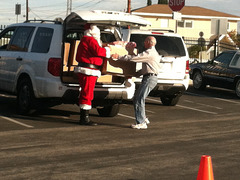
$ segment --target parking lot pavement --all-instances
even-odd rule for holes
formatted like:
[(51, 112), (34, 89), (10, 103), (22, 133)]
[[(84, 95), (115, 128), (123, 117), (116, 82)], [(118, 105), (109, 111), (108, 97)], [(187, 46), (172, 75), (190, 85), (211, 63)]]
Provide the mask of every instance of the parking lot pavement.
[[(146, 105), (147, 114), (151, 122), (147, 130), (134, 130), (129, 128), (134, 121), (134, 114), (131, 102), (124, 104), (118, 116), (110, 118), (102, 118), (98, 116), (97, 112), (94, 108), (90, 114), (92, 120), (98, 122), (100, 126), (94, 127), (81, 126), (77, 124), (79, 116), (77, 106), (63, 105), (39, 112), (30, 117), (22, 117), (15, 114), (13, 110), (1, 109), (0, 118), (1, 125), (0, 130), (0, 175), (2, 179), (100, 179), (118, 179), (122, 180), (131, 179), (139, 179), (188, 180), (196, 179), (199, 167), (201, 156), (205, 154), (212, 157), (213, 170), (215, 179), (227, 180), (239, 178), (240, 153), (239, 146), (240, 141), (239, 100), (229, 92), (211, 89), (201, 93), (189, 90), (181, 99), (177, 106), (162, 106), (157, 97), (148, 97)], [(0, 103), (0, 107), (13, 107), (14, 99), (9, 102), (4, 98)], [(33, 127), (26, 127), (1, 117), (10, 118)], [(226, 93), (224, 98), (221, 93)]]

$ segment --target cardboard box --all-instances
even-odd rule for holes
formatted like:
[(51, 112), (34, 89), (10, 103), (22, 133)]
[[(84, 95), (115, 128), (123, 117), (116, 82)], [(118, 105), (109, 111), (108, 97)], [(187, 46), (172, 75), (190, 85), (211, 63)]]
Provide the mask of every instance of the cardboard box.
[(78, 65), (78, 61), (77, 63), (76, 58), (77, 51), (80, 41), (81, 40), (73, 40), (75, 41), (71, 42), (70, 52), (69, 54), (69, 58), (68, 65), (69, 67), (73, 65)]
[(69, 57), (70, 47), (70, 43), (65, 43), (64, 46), (64, 58), (63, 67), (63, 71), (68, 71), (68, 63)]
[(112, 82), (112, 75), (104, 75), (100, 76), (97, 80), (97, 82), (101, 83), (108, 82)]
[[(103, 62), (102, 73), (103, 74), (119, 74), (127, 76), (135, 76), (136, 70), (136, 63), (134, 62), (128, 61), (116, 60), (118, 61), (112, 60), (110, 57), (109, 59), (105, 58)], [(111, 54), (115, 54), (116, 53), (120, 55), (127, 55), (128, 53), (128, 52), (125, 48), (125, 46), (117, 45), (112, 45), (111, 48)]]
[(78, 64), (78, 62), (76, 60), (76, 55), (78, 46), (80, 42), (80, 40), (75, 40), (70, 43), (65, 43), (64, 56), (64, 65), (63, 69), (64, 73), (66, 71), (70, 72), (68, 71), (72, 71), (74, 70), (74, 66), (77, 66)]

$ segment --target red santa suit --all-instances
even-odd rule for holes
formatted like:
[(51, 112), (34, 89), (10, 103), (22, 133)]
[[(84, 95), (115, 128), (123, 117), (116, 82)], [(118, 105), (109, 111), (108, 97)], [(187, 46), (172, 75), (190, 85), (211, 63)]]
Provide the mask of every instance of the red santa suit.
[(100, 66), (102, 65), (103, 61), (103, 57), (111, 58), (110, 57), (110, 48), (106, 47), (101, 47), (100, 34), (100, 30), (94, 25), (90, 25), (89, 29), (85, 31), (77, 50), (76, 60), (79, 62), (79, 66), (74, 71), (78, 73), (79, 81), (79, 82), (81, 89), (80, 93), (79, 100), (80, 109), (89, 110), (91, 109), (91, 103), (94, 97), (94, 89), (96, 81), (99, 76), (101, 76)]

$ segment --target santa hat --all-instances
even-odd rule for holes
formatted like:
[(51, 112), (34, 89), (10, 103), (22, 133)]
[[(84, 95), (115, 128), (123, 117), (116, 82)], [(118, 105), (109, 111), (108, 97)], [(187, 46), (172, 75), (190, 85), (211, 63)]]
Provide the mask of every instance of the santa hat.
[(88, 23), (84, 25), (85, 33), (86, 35), (90, 35), (94, 37), (100, 37), (100, 29), (94, 24), (93, 24)]
[(87, 23), (87, 24), (84, 25), (84, 30), (85, 28), (84, 35), (86, 36), (90, 36), (97, 40), (98, 43), (101, 47), (102, 45), (100, 37), (100, 30), (96, 25)]
[(91, 28), (89, 27), (93, 24), (89, 23), (86, 23), (84, 26), (84, 30), (87, 30)]

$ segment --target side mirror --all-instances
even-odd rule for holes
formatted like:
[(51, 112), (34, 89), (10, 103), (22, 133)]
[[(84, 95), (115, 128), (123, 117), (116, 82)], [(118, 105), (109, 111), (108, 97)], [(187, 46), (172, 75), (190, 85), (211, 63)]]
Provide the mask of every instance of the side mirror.
[(213, 61), (215, 60), (208, 60), (207, 63), (209, 64), (213, 64)]

